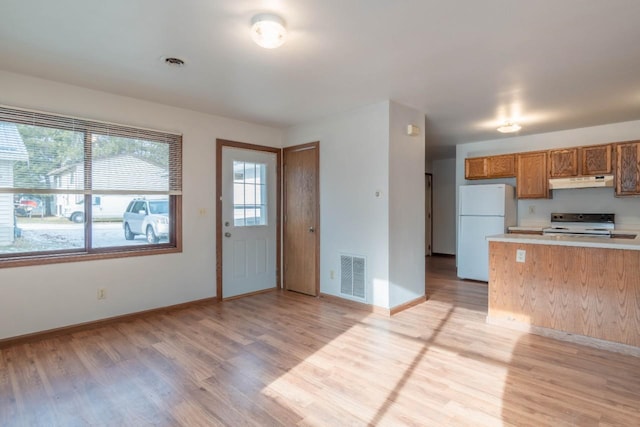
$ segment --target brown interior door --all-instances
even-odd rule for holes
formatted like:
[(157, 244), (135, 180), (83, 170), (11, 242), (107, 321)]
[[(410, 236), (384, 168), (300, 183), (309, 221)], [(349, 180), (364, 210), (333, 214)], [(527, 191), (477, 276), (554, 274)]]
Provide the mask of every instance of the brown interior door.
[(283, 278), (285, 289), (315, 296), (319, 295), (319, 244), (320, 240), (319, 219), (319, 142), (284, 148), (284, 177), (283, 181), (284, 209), (284, 272)]

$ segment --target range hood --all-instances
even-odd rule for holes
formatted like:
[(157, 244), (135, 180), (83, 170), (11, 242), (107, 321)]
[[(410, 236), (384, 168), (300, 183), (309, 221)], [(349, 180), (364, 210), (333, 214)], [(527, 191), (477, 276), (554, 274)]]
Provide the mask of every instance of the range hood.
[(565, 178), (557, 178), (549, 179), (549, 189), (570, 189), (583, 188), (606, 187), (614, 187), (614, 175), (600, 175), (598, 176), (573, 177)]

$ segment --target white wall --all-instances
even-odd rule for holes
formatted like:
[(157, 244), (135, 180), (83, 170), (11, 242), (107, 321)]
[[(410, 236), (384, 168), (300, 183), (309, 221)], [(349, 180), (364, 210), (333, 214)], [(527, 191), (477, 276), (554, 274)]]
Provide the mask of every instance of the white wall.
[[(219, 138), (279, 147), (282, 141), (282, 134), (280, 130), (159, 104), (0, 71), (0, 104), (162, 130), (182, 132), (183, 138), (183, 253), (174, 254), (0, 269), (0, 339), (209, 297), (216, 295), (215, 270), (215, 140)], [(98, 301), (96, 297), (97, 288), (107, 288), (107, 299)], [(202, 207), (207, 211), (203, 217), (198, 213)]]
[(432, 161), (432, 169), (433, 179), (432, 184), (433, 212), (432, 217), (433, 225), (432, 250), (434, 253), (455, 255), (456, 251), (456, 167), (456, 159), (441, 159)]
[[(464, 159), (468, 157), (541, 150), (564, 147), (600, 144), (640, 139), (640, 121), (626, 122), (533, 135), (507, 138), (457, 145), (456, 150), (456, 187), (466, 183), (472, 184), (486, 181), (465, 181), (464, 176)], [(640, 228), (640, 198), (614, 198), (614, 189), (585, 189), (553, 190), (553, 199), (518, 200), (518, 225), (548, 225), (551, 212), (603, 212), (616, 214), (616, 224), (618, 228)], [(504, 182), (515, 185), (515, 179), (492, 180), (489, 182)], [(534, 206), (535, 213), (529, 213), (529, 206)]]
[[(390, 307), (395, 307), (419, 297), (425, 294), (425, 184), (424, 175), (425, 143), (423, 132), (424, 113), (391, 101), (390, 106), (389, 147), (389, 261)], [(421, 128), (421, 134), (417, 136), (408, 136), (405, 131), (410, 123)]]
[[(320, 274), (321, 292), (346, 298), (339, 290), (340, 254), (364, 255), (367, 263), (366, 278), (366, 303), (386, 308), (390, 308), (424, 295), (424, 137), (406, 137), (406, 126), (411, 123), (421, 126), (425, 114), (390, 101), (385, 101), (314, 122), (291, 127), (285, 134), (285, 146), (291, 146), (320, 140), (321, 270)], [(335, 271), (335, 278), (331, 280), (330, 271)], [(376, 191), (381, 191), (381, 197), (376, 197)]]
[[(366, 303), (389, 308), (388, 280), (389, 274), (388, 250), (389, 244), (389, 190), (389, 102), (385, 101), (318, 121), (293, 127), (286, 131), (284, 146), (291, 146), (320, 140), (320, 243), (321, 247), (320, 262), (320, 288), (322, 293), (341, 296), (339, 278), (341, 253), (366, 257)], [(382, 197), (376, 199), (375, 192), (381, 190)], [(335, 272), (334, 280), (330, 278), (331, 270)]]

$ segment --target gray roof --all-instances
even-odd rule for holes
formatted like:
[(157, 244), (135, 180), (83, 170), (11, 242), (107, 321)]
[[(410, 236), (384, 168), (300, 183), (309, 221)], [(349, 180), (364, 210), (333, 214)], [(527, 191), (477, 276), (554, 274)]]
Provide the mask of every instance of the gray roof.
[[(91, 186), (95, 190), (129, 190), (134, 189), (144, 191), (167, 191), (169, 187), (169, 175), (166, 167), (162, 167), (137, 156), (125, 154), (111, 156), (94, 159), (92, 166), (93, 181)], [(54, 176), (62, 176), (70, 174), (74, 174), (80, 178), (72, 183), (70, 181), (60, 184), (70, 189), (81, 189), (83, 184), (82, 180), (84, 169), (84, 163), (75, 163), (51, 171), (47, 175)]]
[(0, 160), (27, 161), (28, 159), (28, 154), (25, 145), (15, 123), (1, 122), (0, 120)]

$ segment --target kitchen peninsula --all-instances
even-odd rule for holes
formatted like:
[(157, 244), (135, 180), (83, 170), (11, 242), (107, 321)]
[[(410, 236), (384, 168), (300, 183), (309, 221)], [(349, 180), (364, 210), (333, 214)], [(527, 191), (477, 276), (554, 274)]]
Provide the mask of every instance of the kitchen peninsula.
[(622, 232), (616, 232), (621, 238), (578, 237), (507, 234), (489, 237), (489, 297), (488, 322), (525, 330), (536, 333), (640, 355), (640, 237)]

